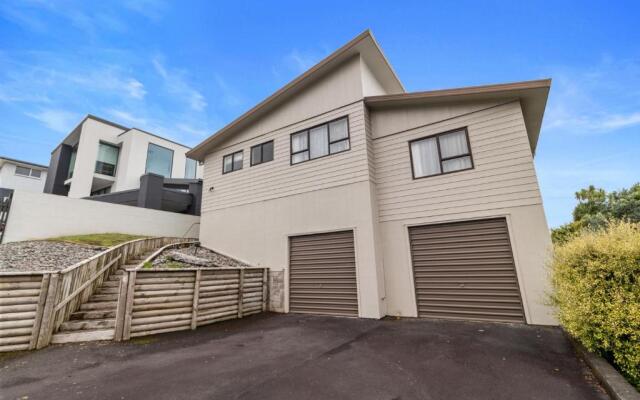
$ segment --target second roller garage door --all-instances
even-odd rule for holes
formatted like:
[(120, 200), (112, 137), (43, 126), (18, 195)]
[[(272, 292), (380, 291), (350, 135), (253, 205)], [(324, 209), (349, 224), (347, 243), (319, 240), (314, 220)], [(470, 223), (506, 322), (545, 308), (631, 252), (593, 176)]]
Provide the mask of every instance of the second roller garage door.
[(290, 254), (290, 266), (289, 285), (290, 289), (289, 304), (289, 311), (296, 313), (354, 316), (358, 316), (358, 305), (353, 231), (336, 232), (291, 237), (289, 242)]
[(419, 317), (517, 322), (525, 321), (506, 220), (502, 218), (412, 227), (409, 230), (416, 296)]

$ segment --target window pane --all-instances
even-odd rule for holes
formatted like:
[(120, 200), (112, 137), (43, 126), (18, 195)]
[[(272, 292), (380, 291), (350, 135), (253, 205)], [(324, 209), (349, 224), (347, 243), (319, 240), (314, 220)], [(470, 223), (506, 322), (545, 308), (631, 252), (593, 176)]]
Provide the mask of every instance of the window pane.
[(185, 178), (188, 179), (195, 179), (196, 177), (196, 173), (197, 165), (196, 161), (192, 159), (186, 158), (185, 173)]
[(315, 158), (323, 156), (328, 154), (328, 143), (327, 125), (323, 125), (321, 126), (310, 130), (310, 158)]
[(306, 150), (308, 149), (307, 136), (307, 132), (305, 131), (306, 132), (301, 132), (294, 135), (292, 135), (292, 153), (295, 153), (299, 151)]
[(309, 152), (307, 151), (304, 152), (295, 154), (292, 157), (292, 164), (295, 164), (304, 161), (309, 160)]
[(41, 171), (39, 170), (32, 169), (31, 172), (31, 176), (36, 178), (40, 178), (41, 176)]
[(330, 133), (330, 141), (333, 142), (342, 139), (347, 138), (348, 134), (347, 124), (347, 120), (348, 119), (345, 118), (329, 123)]
[(466, 135), (464, 131), (459, 131), (443, 135), (439, 137), (441, 154), (442, 158), (446, 158), (453, 157), (464, 154), (468, 154), (468, 151)]
[(234, 171), (242, 169), (243, 165), (243, 152), (241, 151), (242, 152), (237, 152), (233, 154), (233, 169)]
[(111, 176), (114, 176), (116, 171), (116, 166), (118, 158), (119, 148), (115, 146), (110, 145), (103, 143), (99, 143), (98, 153), (97, 157), (96, 162), (95, 172), (98, 173)]
[(259, 164), (262, 162), (261, 149), (262, 146), (258, 146), (251, 148), (251, 165), (254, 165)]
[(73, 149), (73, 150), (70, 157), (69, 169), (67, 179), (72, 178), (75, 165), (75, 162), (77, 153), (77, 149)]
[(349, 149), (349, 140), (344, 140), (330, 144), (330, 153), (335, 153), (347, 150)]
[(149, 173), (153, 173), (167, 177), (171, 177), (173, 154), (172, 150), (150, 143), (149, 144), (147, 157), (146, 172)]
[(28, 168), (23, 167), (19, 166), (16, 166), (15, 173), (17, 175), (29, 176), (30, 174), (30, 169)]
[(449, 172), (466, 169), (471, 168), (471, 160), (469, 156), (464, 157), (443, 161), (442, 164), (443, 172)]
[(231, 172), (233, 168), (233, 159), (232, 155), (228, 155), (224, 157), (223, 162), (223, 171), (224, 173)]
[(273, 140), (269, 142), (265, 143), (262, 146), (262, 162), (267, 162), (273, 160), (274, 144)]
[(441, 173), (436, 138), (431, 138), (411, 143), (411, 152), (413, 161), (414, 175), (415, 177), (419, 177), (437, 174)]

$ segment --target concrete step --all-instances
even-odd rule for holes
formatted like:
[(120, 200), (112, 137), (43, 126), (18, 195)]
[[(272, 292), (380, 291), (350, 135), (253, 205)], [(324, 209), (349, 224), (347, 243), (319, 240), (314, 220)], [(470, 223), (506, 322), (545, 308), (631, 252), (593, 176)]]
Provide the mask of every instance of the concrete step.
[(80, 320), (68, 321), (61, 324), (60, 330), (63, 332), (68, 331), (91, 330), (96, 330), (114, 328), (115, 326), (115, 319), (97, 319), (93, 320)]
[(111, 310), (115, 310), (117, 306), (117, 302), (115, 301), (110, 301), (108, 302), (91, 302), (83, 304), (80, 306), (80, 310), (83, 311), (102, 310), (106, 311)]
[(103, 319), (116, 318), (116, 310), (115, 308), (112, 310), (104, 310), (82, 311), (77, 311), (70, 315), (70, 320), (88, 320)]
[(80, 342), (94, 341), (101, 340), (114, 340), (114, 329), (99, 329), (97, 330), (92, 330), (69, 332), (59, 332), (54, 334), (51, 339), (51, 344), (58, 344)]
[(118, 297), (118, 293), (109, 293), (107, 294), (94, 294), (90, 297), (88, 302), (90, 303), (95, 302), (109, 302), (116, 301), (117, 303)]

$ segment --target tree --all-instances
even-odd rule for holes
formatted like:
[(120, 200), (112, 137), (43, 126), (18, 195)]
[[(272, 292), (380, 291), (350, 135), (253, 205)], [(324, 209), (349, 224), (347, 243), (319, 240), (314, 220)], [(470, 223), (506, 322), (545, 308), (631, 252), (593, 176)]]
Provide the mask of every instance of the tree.
[(626, 221), (636, 223), (640, 222), (640, 183), (637, 183), (628, 189), (624, 189), (607, 193), (604, 189), (596, 188), (592, 185), (575, 193), (576, 198), (578, 202), (573, 212), (573, 221), (569, 223), (552, 230), (552, 240), (556, 243), (563, 243), (583, 230), (587, 229), (592, 230), (598, 230), (607, 226), (610, 221)]

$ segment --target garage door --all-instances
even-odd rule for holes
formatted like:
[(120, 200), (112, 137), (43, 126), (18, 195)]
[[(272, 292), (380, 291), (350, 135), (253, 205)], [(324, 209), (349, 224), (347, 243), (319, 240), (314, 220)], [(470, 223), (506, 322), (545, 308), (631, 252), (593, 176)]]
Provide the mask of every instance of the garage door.
[(289, 308), (290, 312), (331, 315), (358, 316), (358, 310), (353, 230), (340, 232), (290, 237), (290, 285)]
[(412, 227), (409, 229), (418, 313), (418, 317), (483, 320), (509, 322), (524, 322), (525, 320), (509, 238), (507, 224), (504, 218)]

